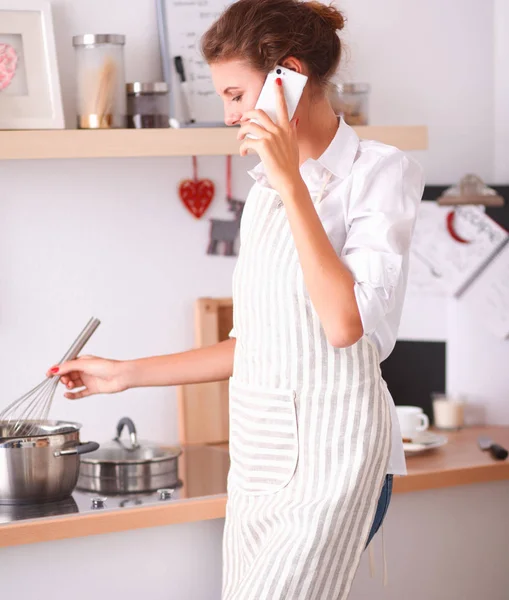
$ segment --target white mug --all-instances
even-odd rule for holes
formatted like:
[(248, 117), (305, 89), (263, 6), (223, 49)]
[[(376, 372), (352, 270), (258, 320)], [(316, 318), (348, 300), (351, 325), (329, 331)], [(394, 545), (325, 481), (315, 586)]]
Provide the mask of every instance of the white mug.
[(426, 414), (424, 414), (422, 408), (415, 406), (396, 406), (396, 410), (401, 432), (403, 438), (408, 438), (412, 439), (417, 434), (426, 430), (429, 428), (429, 420)]

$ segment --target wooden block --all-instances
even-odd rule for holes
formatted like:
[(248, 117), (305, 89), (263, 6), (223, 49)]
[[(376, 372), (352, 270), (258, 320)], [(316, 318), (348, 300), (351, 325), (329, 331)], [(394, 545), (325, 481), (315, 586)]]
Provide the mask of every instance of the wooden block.
[[(176, 387), (177, 393), (179, 417), (179, 439), (181, 444), (212, 444), (228, 442), (229, 436), (229, 422), (228, 381), (204, 383)], [(195, 347), (209, 346), (228, 339), (232, 327), (233, 317), (233, 306), (231, 298), (199, 298), (195, 306)]]

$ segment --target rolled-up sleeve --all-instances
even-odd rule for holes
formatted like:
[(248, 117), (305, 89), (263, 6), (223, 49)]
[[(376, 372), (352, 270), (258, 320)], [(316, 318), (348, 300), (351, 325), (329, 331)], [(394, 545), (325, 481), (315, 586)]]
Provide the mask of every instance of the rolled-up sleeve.
[(396, 290), (403, 276), (403, 265), (407, 260), (416, 217), (424, 186), (422, 170), (419, 164), (401, 152), (396, 151), (388, 156), (383, 157), (367, 171), (361, 182), (351, 190), (347, 216), (347, 238), (340, 257), (349, 269), (355, 281), (354, 291), (365, 334), (373, 333), (380, 321), (394, 308)]

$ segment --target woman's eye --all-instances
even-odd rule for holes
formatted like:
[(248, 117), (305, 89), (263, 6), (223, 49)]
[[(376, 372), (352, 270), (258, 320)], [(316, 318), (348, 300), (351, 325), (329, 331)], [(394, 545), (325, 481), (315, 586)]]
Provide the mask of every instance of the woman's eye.
[(240, 102), (241, 98), (242, 100), (242, 95), (238, 95), (240, 96), (234, 97), (232, 101), (235, 102)]

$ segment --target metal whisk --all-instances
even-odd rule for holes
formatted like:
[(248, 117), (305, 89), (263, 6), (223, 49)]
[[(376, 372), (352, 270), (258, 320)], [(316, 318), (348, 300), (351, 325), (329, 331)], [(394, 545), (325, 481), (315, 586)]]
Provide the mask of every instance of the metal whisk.
[[(47, 420), (49, 412), (60, 377), (56, 376), (47, 378), (23, 396), (12, 403), (0, 413), (0, 437), (28, 437), (36, 435), (42, 422)], [(88, 341), (101, 322), (95, 318), (91, 319), (58, 364), (75, 359)]]

